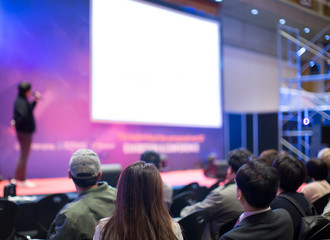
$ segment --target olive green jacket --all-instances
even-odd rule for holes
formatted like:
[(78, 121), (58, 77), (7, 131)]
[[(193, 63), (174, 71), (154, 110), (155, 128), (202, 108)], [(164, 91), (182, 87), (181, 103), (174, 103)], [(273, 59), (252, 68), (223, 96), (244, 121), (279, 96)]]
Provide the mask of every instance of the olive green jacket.
[(65, 205), (57, 215), (49, 229), (47, 239), (54, 240), (82, 240), (93, 239), (94, 229), (100, 219), (102, 218), (111, 216), (115, 208), (115, 203), (117, 191), (116, 188), (111, 187), (105, 182), (100, 182), (98, 187), (87, 190), (78, 195), (78, 197), (72, 202)]

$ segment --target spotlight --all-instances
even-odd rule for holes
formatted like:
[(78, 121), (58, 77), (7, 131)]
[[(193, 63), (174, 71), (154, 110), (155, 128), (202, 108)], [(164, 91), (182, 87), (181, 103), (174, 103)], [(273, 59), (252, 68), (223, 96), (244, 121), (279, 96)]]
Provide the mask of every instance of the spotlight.
[(286, 24), (286, 20), (284, 19), (279, 19), (279, 23), (282, 25)]
[(304, 28), (304, 32), (307, 33), (311, 32), (310, 31), (310, 28), (306, 28), (308, 27)]
[(320, 74), (320, 64), (319, 64), (312, 60), (312, 61), (309, 62), (310, 70), (310, 75)]
[(324, 36), (327, 41), (330, 40), (330, 35), (326, 35)]
[(306, 48), (304, 47), (303, 47), (299, 50), (298, 50), (297, 54), (299, 57), (304, 53), (306, 52)]
[(251, 12), (252, 15), (257, 15), (259, 13), (257, 9), (252, 9)]

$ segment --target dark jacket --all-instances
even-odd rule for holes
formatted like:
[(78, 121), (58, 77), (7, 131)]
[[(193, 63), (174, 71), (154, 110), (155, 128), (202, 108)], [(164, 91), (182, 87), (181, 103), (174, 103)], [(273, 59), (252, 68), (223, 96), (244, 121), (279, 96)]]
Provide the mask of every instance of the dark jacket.
[(276, 209), (281, 208), (287, 210), (290, 215), (291, 216), (294, 228), (294, 239), (298, 239), (301, 220), (301, 216), (302, 217), (300, 213), (292, 203), (287, 200), (287, 199), (279, 197), (282, 194), (286, 194), (290, 196), (296, 200), (305, 211), (307, 216), (308, 215), (312, 215), (312, 212), (309, 206), (308, 200), (305, 198), (303, 194), (295, 192), (289, 192), (285, 191), (278, 196), (272, 201), (271, 206), (272, 209)]
[(28, 102), (28, 101), (24, 96), (18, 95), (15, 101), (14, 106), (14, 114), (13, 119), (14, 117), (15, 123), (16, 131), (19, 132), (33, 133), (34, 132), (36, 128), (34, 116), (33, 114), (33, 110), (36, 104), (36, 100), (31, 103)]
[(271, 210), (253, 215), (249, 216), (244, 219), (232, 230), (228, 232), (219, 239), (221, 240), (225, 240), (229, 239), (234, 240), (234, 239), (241, 240), (250, 240), (254, 239), (271, 240), (293, 240), (293, 227), (292, 222), (290, 216), (286, 210), (280, 209), (275, 210)]

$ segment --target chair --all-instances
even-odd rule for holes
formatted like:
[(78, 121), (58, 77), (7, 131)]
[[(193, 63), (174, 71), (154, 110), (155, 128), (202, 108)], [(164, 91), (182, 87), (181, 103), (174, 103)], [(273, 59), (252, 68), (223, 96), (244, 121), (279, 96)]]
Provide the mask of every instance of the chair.
[(313, 204), (317, 212), (317, 214), (321, 215), (322, 214), (324, 209), (328, 202), (330, 197), (330, 193), (329, 193), (315, 201)]
[(103, 181), (105, 181), (110, 185), (114, 187), (116, 187), (120, 175), (122, 171), (122, 167), (121, 164), (103, 164), (102, 163), (101, 168), (102, 175), (100, 180)]
[(18, 214), (18, 207), (15, 203), (5, 199), (0, 199), (0, 227), (1, 225), (0, 238), (2, 240), (7, 240), (12, 239), (16, 231), (15, 227)]
[(186, 206), (191, 205), (196, 201), (196, 193), (193, 191), (186, 191), (176, 195), (173, 199), (170, 209), (170, 213), (172, 216), (173, 217), (179, 217), (180, 215), (181, 210)]
[(197, 182), (193, 182), (185, 186), (180, 189), (176, 190), (174, 190), (173, 194), (173, 198), (179, 194), (183, 192), (190, 191), (194, 191), (196, 194), (197, 201), (201, 201), (205, 197), (205, 193), (206, 189), (205, 187), (201, 187)]
[(205, 227), (208, 221), (208, 215), (209, 215), (207, 210), (199, 210), (183, 218), (179, 221), (178, 222), (180, 225), (182, 229), (184, 240), (198, 240), (202, 239)]
[(45, 197), (38, 201), (35, 206), (35, 215), (38, 228), (38, 232), (36, 236), (32, 236), (35, 238), (46, 238), (48, 230), (52, 222), (55, 218), (57, 214), (62, 208), (65, 205), (70, 202), (69, 198), (64, 194), (53, 194)]
[(199, 185), (197, 182), (192, 182), (194, 183), (191, 183), (187, 185), (186, 185), (180, 189), (179, 188), (176, 192), (176, 195), (181, 193), (184, 192), (189, 191), (193, 191), (197, 192), (200, 186)]

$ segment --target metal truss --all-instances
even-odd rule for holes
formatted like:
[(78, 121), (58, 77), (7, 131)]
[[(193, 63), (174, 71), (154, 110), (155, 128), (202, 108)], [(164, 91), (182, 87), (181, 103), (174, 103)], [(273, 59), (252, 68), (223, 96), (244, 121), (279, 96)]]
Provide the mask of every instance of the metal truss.
[[(330, 63), (329, 56), (330, 43), (323, 47), (317, 43), (330, 28), (330, 24), (311, 39), (307, 40), (301, 37), (298, 29), (279, 24), (277, 35), (279, 74), (279, 81), (280, 85), (279, 92), (279, 101), (278, 124), (279, 134), (278, 147), (280, 151), (283, 150), (288, 151), (295, 155), (301, 160), (308, 161), (310, 157), (315, 157), (318, 150), (323, 147), (321, 142), (320, 131), (322, 121), (330, 121), (330, 94), (328, 90), (327, 80), (330, 80), (330, 75), (328, 69), (322, 71), (312, 75), (308, 72), (310, 65), (308, 64), (312, 61), (325, 65)], [(302, 87), (304, 82), (313, 82), (319, 86), (316, 92), (308, 91)], [(290, 73), (288, 75), (288, 68)]]

